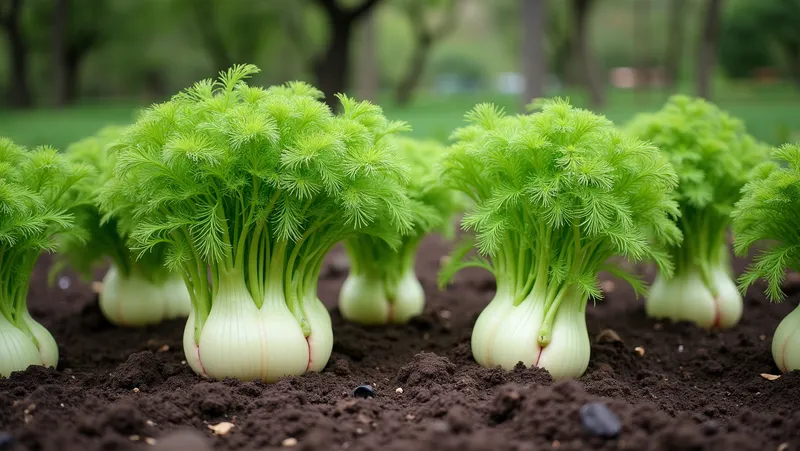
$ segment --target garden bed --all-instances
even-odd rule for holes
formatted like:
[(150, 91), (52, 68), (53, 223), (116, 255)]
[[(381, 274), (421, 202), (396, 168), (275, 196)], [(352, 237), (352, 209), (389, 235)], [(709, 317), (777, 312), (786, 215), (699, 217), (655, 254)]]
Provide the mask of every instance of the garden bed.
[[(761, 374), (779, 374), (770, 352), (771, 335), (782, 317), (795, 307), (800, 296), (794, 294), (783, 305), (770, 305), (754, 287), (747, 296), (742, 324), (728, 332), (705, 332), (687, 324), (674, 324), (646, 319), (642, 302), (623, 284), (605, 281), (606, 300), (588, 308), (587, 323), (593, 344), (590, 367), (581, 380), (553, 383), (544, 370), (520, 368), (512, 372), (481, 368), (472, 360), (469, 345), (470, 330), (479, 312), (493, 295), (492, 276), (476, 270), (464, 271), (446, 292), (438, 292), (434, 281), (445, 247), (434, 237), (423, 245), (417, 267), (429, 301), (424, 315), (404, 327), (368, 328), (348, 324), (333, 310), (335, 348), (325, 372), (286, 379), (272, 385), (231, 380), (210, 382), (196, 376), (185, 363), (181, 343), (184, 321), (174, 321), (146, 329), (119, 329), (104, 321), (89, 287), (74, 280), (69, 288), (46, 287), (47, 259), (42, 260), (31, 284), (30, 311), (52, 332), (62, 351), (58, 370), (34, 367), (0, 381), (0, 431), (13, 435), (13, 445), (2, 450), (117, 450), (164, 446), (163, 437), (184, 426), (204, 434), (210, 449), (276, 449), (293, 445), (295, 449), (349, 450), (576, 450), (580, 449), (631, 450), (792, 450), (800, 446), (800, 371), (770, 381)], [(619, 416), (623, 429), (618, 438), (606, 440), (588, 435), (581, 426), (579, 410), (586, 401), (602, 400)], [(325, 266), (319, 292), (326, 305), (333, 306), (346, 271), (338, 264)], [(353, 399), (352, 390), (361, 384), (373, 384), (378, 396), (373, 399)], [(235, 425), (227, 434), (215, 436), (208, 426), (225, 422)]]

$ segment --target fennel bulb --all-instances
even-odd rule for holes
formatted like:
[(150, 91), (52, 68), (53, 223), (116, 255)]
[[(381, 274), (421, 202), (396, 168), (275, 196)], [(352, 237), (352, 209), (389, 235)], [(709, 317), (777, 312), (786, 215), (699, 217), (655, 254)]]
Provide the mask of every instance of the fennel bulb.
[(165, 320), (188, 316), (191, 304), (190, 297), (183, 280), (179, 274), (172, 274), (164, 280), (150, 281), (137, 271), (132, 271), (127, 277), (121, 274), (117, 266), (112, 264), (103, 279), (103, 289), (99, 296), (99, 306), (104, 316), (112, 323), (119, 326), (139, 327), (159, 323)]

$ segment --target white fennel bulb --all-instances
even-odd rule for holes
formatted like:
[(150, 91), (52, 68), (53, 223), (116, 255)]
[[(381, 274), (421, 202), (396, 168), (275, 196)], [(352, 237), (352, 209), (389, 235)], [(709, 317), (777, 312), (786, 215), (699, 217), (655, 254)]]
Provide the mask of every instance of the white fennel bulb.
[(654, 318), (664, 318), (676, 321), (688, 321), (705, 328), (729, 328), (735, 326), (742, 316), (743, 306), (742, 297), (726, 269), (718, 266), (708, 272), (709, 276), (708, 282), (704, 281), (701, 271), (685, 269), (668, 280), (659, 274), (653, 284), (645, 304), (647, 315)]
[[(349, 321), (367, 325), (393, 324), (405, 324), (414, 316), (420, 315), (424, 311), (425, 298), (423, 289), (413, 270), (405, 270), (397, 280), (387, 280), (374, 276), (369, 273), (351, 273), (345, 281), (342, 287), (339, 300), (339, 309), (345, 319)], [(391, 283), (393, 287), (386, 287)]]
[(800, 305), (781, 321), (774, 334), (772, 342), (772, 353), (775, 363), (783, 373), (800, 369)]
[(126, 277), (116, 266), (112, 264), (103, 279), (103, 289), (99, 296), (99, 305), (103, 314), (109, 321), (118, 326), (139, 327), (159, 323), (165, 320), (188, 316), (191, 304), (190, 296), (182, 279), (179, 274), (172, 274), (165, 280), (156, 282), (149, 280), (137, 271), (133, 271)]
[(584, 309), (579, 295), (571, 299), (562, 301), (562, 306), (555, 314), (549, 343), (542, 347), (540, 336), (545, 317), (545, 303), (543, 299), (530, 296), (518, 305), (514, 305), (512, 298), (506, 294), (498, 294), (480, 315), (474, 327), (471, 343), (474, 357), (479, 364), (488, 367), (498, 366), (511, 370), (519, 361), (529, 367), (534, 366), (546, 369), (554, 379), (576, 378), (582, 375), (588, 366), (590, 354), (590, 343), (586, 326)]

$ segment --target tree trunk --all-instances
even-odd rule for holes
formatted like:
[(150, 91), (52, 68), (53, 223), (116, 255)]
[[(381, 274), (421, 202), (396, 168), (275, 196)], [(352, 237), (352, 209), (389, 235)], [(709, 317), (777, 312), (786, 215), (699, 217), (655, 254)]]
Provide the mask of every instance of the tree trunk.
[[(651, 81), (649, 76), (650, 70), (649, 54), (650, 50), (650, 26), (649, 22), (650, 14), (650, 0), (635, 0), (634, 5), (634, 43), (636, 50), (635, 62), (636, 68), (636, 89), (640, 91), (646, 91), (649, 87)], [(641, 101), (645, 100), (643, 96), (638, 96)]]
[(668, 36), (665, 60), (665, 68), (666, 82), (671, 88), (675, 87), (680, 76), (681, 63), (683, 55), (684, 39), (684, 24), (685, 10), (687, 6), (687, 0), (671, 0), (670, 7), (668, 25)]
[(598, 74), (589, 48), (588, 37), (588, 19), (591, 5), (593, 4), (593, 0), (572, 0), (574, 23), (573, 32), (576, 34), (573, 40), (582, 78), (589, 91), (591, 105), (596, 108), (602, 107), (605, 102), (604, 84)]
[(215, 17), (214, 2), (209, 0), (204, 1), (196, 0), (191, 0), (190, 7), (193, 13), (198, 31), (199, 31), (204, 47), (217, 71), (224, 71), (231, 67), (235, 62), (219, 32), (217, 23)]
[(421, 80), (424, 70), (433, 42), (432, 36), (426, 35), (421, 35), (418, 38), (413, 54), (409, 63), (408, 69), (401, 79), (396, 89), (395, 96), (396, 103), (401, 106), (407, 105), (411, 100), (413, 92)]
[(27, 108), (32, 106), (33, 102), (31, 91), (28, 82), (28, 57), (27, 46), (22, 31), (20, 21), (23, 0), (11, 0), (10, 7), (6, 16), (2, 18), (2, 25), (5, 30), (10, 71), (10, 86), (8, 90), (8, 97), (10, 105), (15, 108)]
[(318, 87), (325, 93), (325, 101), (329, 106), (334, 106), (336, 102), (335, 94), (344, 92), (347, 86), (348, 66), (350, 59), (350, 40), (352, 32), (352, 24), (347, 18), (331, 18), (330, 22), (331, 32), (327, 46), (321, 59), (316, 62), (315, 73)]
[(523, 109), (532, 100), (543, 96), (545, 92), (547, 73), (547, 57), (544, 43), (546, 38), (546, 18), (547, 4), (546, 0), (522, 0), (522, 69), (525, 82), (522, 102)]
[(325, 93), (325, 102), (332, 107), (336, 107), (335, 95), (346, 90), (348, 81), (350, 61), (350, 43), (352, 35), (353, 27), (364, 15), (369, 13), (380, 0), (365, 0), (358, 6), (348, 9), (344, 9), (337, 4), (336, 0), (317, 0), (327, 13), (329, 31), (327, 45), (322, 55), (316, 59), (313, 69), (318, 88)]
[(53, 102), (56, 107), (63, 107), (70, 102), (68, 90), (70, 89), (68, 86), (69, 69), (67, 68), (68, 26), (70, 7), (70, 0), (56, 0), (52, 16), (51, 43), (53, 95)]
[(363, 29), (363, 45), (361, 59), (361, 68), (359, 71), (358, 90), (360, 99), (377, 102), (379, 83), (379, 69), (376, 46), (377, 35), (376, 30), (377, 15), (374, 11), (367, 14), (365, 18)]
[(63, 98), (66, 105), (71, 105), (75, 103), (79, 97), (80, 79), (80, 66), (87, 52), (82, 52), (77, 55), (68, 54), (67, 58), (64, 65), (64, 79), (63, 83), (64, 87), (64, 94)]
[(718, 33), (721, 9), (723, 0), (709, 0), (705, 17), (698, 54), (697, 71), (697, 95), (707, 99), (711, 99), (711, 76), (715, 64)]

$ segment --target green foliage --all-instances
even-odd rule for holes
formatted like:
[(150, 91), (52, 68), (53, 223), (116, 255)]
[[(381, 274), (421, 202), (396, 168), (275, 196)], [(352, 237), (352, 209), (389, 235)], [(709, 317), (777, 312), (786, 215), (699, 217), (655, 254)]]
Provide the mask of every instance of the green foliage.
[(53, 252), (57, 247), (57, 235), (69, 232), (72, 226), (72, 219), (68, 211), (71, 203), (65, 193), (88, 172), (88, 168), (83, 165), (73, 164), (67, 161), (53, 148), (43, 147), (31, 150), (22, 147), (5, 138), (0, 138), (0, 271), (4, 281), (0, 289), (0, 312), (11, 322), (21, 327), (21, 318), (26, 309), (25, 300), (32, 270), (36, 260), (42, 251)]
[[(464, 205), (464, 200), (454, 191), (442, 185), (438, 165), (445, 153), (445, 148), (441, 143), (430, 140), (417, 140), (399, 136), (395, 141), (397, 148), (397, 155), (409, 165), (409, 175), (406, 187), (410, 203), (410, 219), (413, 229), (410, 233), (400, 237), (399, 241), (383, 239), (368, 235), (359, 235), (347, 240), (346, 247), (351, 258), (353, 272), (372, 272), (384, 278), (394, 278), (402, 276), (402, 270), (413, 267), (414, 257), (419, 244), (427, 233), (436, 232), (448, 237), (453, 235), (453, 217)], [(398, 280), (387, 280), (387, 287)]]
[(641, 114), (633, 119), (627, 128), (630, 133), (657, 146), (672, 163), (679, 177), (679, 185), (676, 193), (682, 216), (679, 225), (684, 236), (683, 245), (671, 247), (672, 258), (679, 271), (700, 265), (704, 272), (711, 271), (709, 266), (727, 258), (727, 242), (725, 234), (730, 223), (730, 214), (740, 195), (740, 190), (749, 179), (751, 170), (767, 158), (767, 148), (747, 134), (743, 123), (705, 100), (680, 95), (671, 97), (660, 111), (650, 114)]
[(799, 75), (796, 68), (800, 60), (800, 30), (797, 26), (797, 18), (800, 13), (800, 0), (739, 0), (730, 5), (724, 18), (719, 50), (721, 63), (731, 77), (743, 77), (752, 75), (752, 71), (760, 67), (775, 67), (783, 64), (790, 76), (795, 77)]
[(758, 279), (764, 279), (768, 284), (766, 293), (771, 300), (780, 301), (785, 297), (780, 287), (785, 278), (785, 269), (790, 268), (800, 272), (800, 144), (782, 146), (773, 153), (773, 161), (762, 164), (754, 172), (754, 177), (744, 188), (742, 198), (737, 204), (733, 214), (736, 252), (741, 255), (746, 255), (750, 247), (762, 241), (767, 247), (759, 252), (753, 262), (739, 280), (740, 288), (744, 290)]
[(766, 148), (746, 132), (743, 122), (721, 110), (710, 102), (681, 95), (670, 98), (660, 111), (650, 114), (641, 114), (634, 118), (627, 128), (630, 133), (657, 146), (670, 159), (680, 179), (677, 194), (681, 209), (712, 210), (723, 216), (728, 215), (739, 196), (739, 191), (748, 180), (751, 169), (765, 160), (767, 156)]
[(259, 307), (267, 290), (281, 290), (295, 315), (302, 317), (300, 304), (308, 295), (314, 296), (318, 272), (325, 254), (337, 242), (358, 231), (389, 239), (412, 228), (412, 212), (404, 188), (409, 176), (407, 168), (395, 158), (389, 136), (406, 128), (404, 123), (388, 121), (378, 106), (341, 96), (342, 113), (336, 116), (319, 100), (323, 93), (306, 84), (297, 82), (267, 89), (247, 85), (244, 80), (259, 70), (253, 65), (240, 65), (222, 73), (218, 80), (204, 80), (172, 98), (145, 111), (111, 148), (117, 159), (114, 177), (104, 190), (103, 204), (113, 216), (121, 206), (133, 205), (132, 247), (142, 252), (164, 243), (167, 247), (167, 265), (182, 270), (194, 302), (198, 323), (202, 323), (221, 279), (241, 276)]
[(725, 9), (718, 48), (720, 63), (725, 72), (732, 78), (747, 78), (753, 76), (756, 69), (764, 67), (774, 66), (776, 60), (770, 51), (769, 39), (763, 31), (762, 17), (753, 10), (758, 8), (754, 2), (745, 0), (736, 2)]
[(671, 268), (663, 246), (680, 242), (680, 233), (671, 219), (678, 215), (677, 203), (670, 197), (678, 179), (671, 165), (653, 146), (620, 133), (606, 118), (572, 106), (565, 100), (549, 100), (541, 104), (542, 111), (529, 115), (508, 116), (491, 104), (480, 104), (465, 116), (470, 124), (454, 133), (455, 142), (444, 163), (444, 180), (446, 184), (468, 195), (476, 205), (463, 217), (463, 227), (475, 232), (479, 252), (489, 257), (498, 282), (498, 290), (511, 290), (519, 303), (529, 294), (535, 281), (552, 301), (555, 292), (573, 287), (587, 298), (601, 296), (597, 283), (597, 271), (614, 264), (607, 260), (616, 255), (635, 260), (652, 259), (668, 273)]
[(110, 126), (100, 130), (97, 134), (74, 143), (68, 147), (65, 154), (68, 161), (78, 164), (87, 164), (90, 168), (88, 175), (72, 187), (67, 194), (73, 204), (70, 209), (76, 228), (76, 233), (64, 235), (61, 240), (58, 260), (51, 273), (54, 274), (62, 268), (68, 265), (87, 278), (91, 278), (94, 270), (106, 264), (106, 258), (110, 258), (124, 276), (128, 277), (134, 272), (152, 282), (165, 281), (169, 274), (164, 265), (164, 257), (163, 246), (139, 256), (129, 251), (127, 243), (132, 226), (132, 205), (123, 206), (119, 204), (113, 216), (107, 216), (100, 209), (99, 191), (113, 176), (115, 157), (107, 153), (106, 148), (121, 135), (123, 128), (114, 126)]

